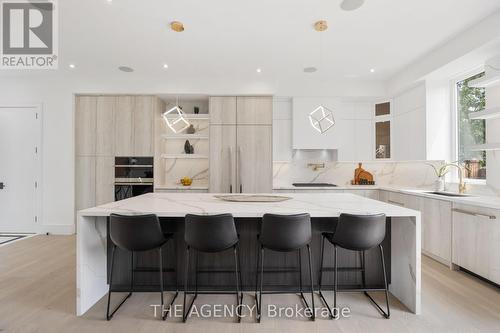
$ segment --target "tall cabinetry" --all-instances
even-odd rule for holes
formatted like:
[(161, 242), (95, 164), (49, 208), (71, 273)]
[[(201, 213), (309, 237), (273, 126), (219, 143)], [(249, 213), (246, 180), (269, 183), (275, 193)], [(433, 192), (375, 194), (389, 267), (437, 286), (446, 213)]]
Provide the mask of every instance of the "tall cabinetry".
[(210, 191), (220, 193), (272, 193), (272, 109), (273, 102), (272, 97), (210, 97)]
[(153, 123), (154, 111), (158, 104), (156, 96), (98, 95), (77, 95), (75, 103), (75, 205), (77, 211), (78, 210), (114, 201), (114, 156), (153, 156)]

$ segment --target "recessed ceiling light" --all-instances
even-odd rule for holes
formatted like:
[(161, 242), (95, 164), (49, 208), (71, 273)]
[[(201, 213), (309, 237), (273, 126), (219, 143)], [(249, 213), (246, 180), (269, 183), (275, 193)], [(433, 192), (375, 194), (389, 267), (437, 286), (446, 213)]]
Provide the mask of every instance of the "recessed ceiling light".
[(185, 29), (183, 23), (179, 21), (174, 21), (170, 23), (170, 25), (171, 29), (176, 32), (183, 32)]
[(317, 68), (315, 67), (306, 67), (302, 70), (306, 73), (313, 73), (317, 71)]
[(257, 73), (261, 73), (262, 72), (261, 68), (257, 68), (256, 71)]
[(163, 64), (163, 68), (166, 69), (168, 69), (169, 65), (168, 67), (168, 64), (164, 63), (166, 64)]
[(341, 9), (342, 9), (346, 11), (351, 11), (355, 10), (359, 8), (364, 4), (365, 0), (344, 0), (340, 5)]
[(134, 69), (130, 67), (126, 66), (120, 66), (117, 68), (121, 71), (129, 73), (134, 71)]
[(73, 69), (77, 66), (75, 64), (69, 64), (69, 68)]
[(373, 69), (370, 69), (370, 72), (373, 73), (375, 72), (375, 69), (371, 68)]

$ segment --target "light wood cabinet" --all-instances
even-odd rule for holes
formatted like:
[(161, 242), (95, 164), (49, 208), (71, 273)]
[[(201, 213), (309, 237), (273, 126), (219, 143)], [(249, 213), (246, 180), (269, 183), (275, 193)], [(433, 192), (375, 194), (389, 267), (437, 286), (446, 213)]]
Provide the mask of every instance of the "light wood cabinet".
[(218, 125), (210, 125), (210, 156), (209, 160), (210, 166), (210, 191), (216, 193), (236, 193), (236, 126)]
[(75, 160), (75, 171), (76, 175), (75, 180), (75, 202), (76, 210), (79, 210), (89, 208), (95, 206), (95, 191), (96, 187), (95, 186), (96, 158), (92, 156), (77, 156)]
[(450, 265), (451, 261), (452, 237), (452, 228), (451, 203), (446, 201), (393, 192), (386, 192), (386, 194), (379, 195), (388, 203), (398, 205), (407, 208), (417, 210), (421, 212), (422, 238), (422, 249), (423, 253), (445, 264)]
[(114, 156), (107, 156), (105, 157), (96, 157), (95, 166), (95, 204), (100, 205), (114, 201)]
[(273, 101), (272, 97), (237, 97), (237, 125), (272, 125), (272, 119)]
[(421, 198), (420, 209), (422, 216), (422, 248), (423, 252), (446, 264), (451, 264), (452, 234), (452, 222), (451, 203), (446, 201), (426, 198)]
[(96, 152), (96, 117), (97, 97), (91, 96), (77, 96), (75, 103), (76, 108), (75, 111), (75, 148), (76, 156), (94, 156)]
[(134, 104), (135, 96), (119, 96), (117, 99), (117, 106), (115, 112), (115, 156), (134, 156), (134, 143), (133, 139), (134, 131), (133, 121), (134, 117)]
[(154, 96), (136, 96), (134, 103), (132, 124), (133, 122), (133, 136), (134, 156), (154, 156)]
[(214, 97), (210, 97), (209, 103), (210, 123), (212, 125), (236, 125), (237, 121), (236, 118), (237, 98), (233, 96), (228, 97), (224, 96), (218, 96)]
[(240, 193), (268, 193), (272, 192), (272, 126), (247, 126), (243, 125), (237, 127), (237, 163), (238, 167), (237, 184)]
[(273, 102), (272, 97), (210, 97), (210, 192), (231, 193), (238, 193), (242, 192), (249, 193), (255, 192), (268, 193), (272, 192), (272, 110)]
[(96, 98), (96, 128), (95, 132), (96, 148), (96, 156), (114, 156), (115, 132), (115, 116), (116, 98), (111, 96), (100, 96)]
[(497, 254), (500, 253), (500, 224), (498, 223), (500, 215), (500, 211), (478, 207), (458, 204), (453, 204), (453, 263), (500, 285), (500, 261)]

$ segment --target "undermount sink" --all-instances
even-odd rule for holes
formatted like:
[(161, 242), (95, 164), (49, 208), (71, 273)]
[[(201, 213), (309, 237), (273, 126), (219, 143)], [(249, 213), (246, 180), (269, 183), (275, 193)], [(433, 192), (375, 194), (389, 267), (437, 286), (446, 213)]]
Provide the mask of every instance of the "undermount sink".
[(337, 187), (337, 185), (330, 183), (293, 183), (292, 185), (295, 187)]
[(428, 192), (424, 192), (430, 194), (446, 196), (451, 197), (470, 197), (472, 196), (467, 194), (463, 194), (448, 192), (434, 191), (430, 191)]

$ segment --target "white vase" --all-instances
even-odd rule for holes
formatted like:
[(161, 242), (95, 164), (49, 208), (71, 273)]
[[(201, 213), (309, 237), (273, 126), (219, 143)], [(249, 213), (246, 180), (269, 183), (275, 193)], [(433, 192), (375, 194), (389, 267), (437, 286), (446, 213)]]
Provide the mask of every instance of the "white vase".
[(434, 190), (437, 191), (445, 191), (445, 179), (444, 177), (440, 177), (435, 181), (434, 186)]

